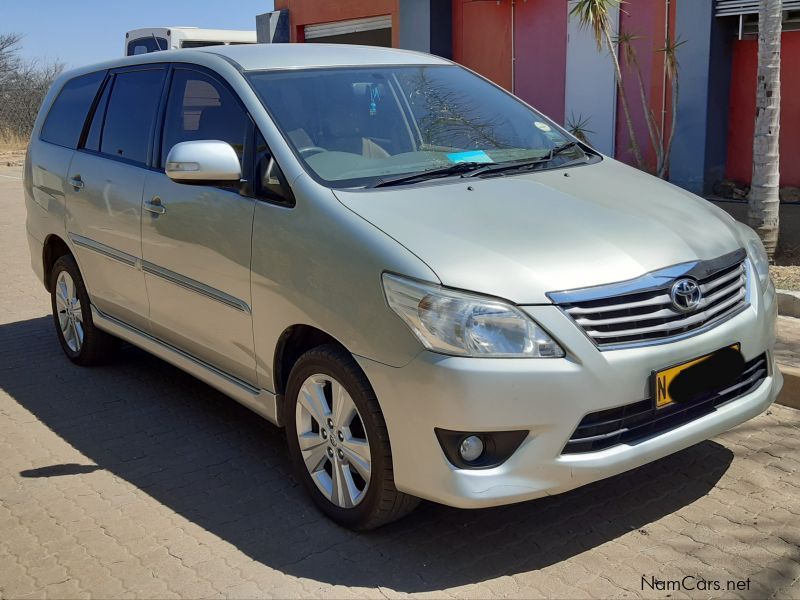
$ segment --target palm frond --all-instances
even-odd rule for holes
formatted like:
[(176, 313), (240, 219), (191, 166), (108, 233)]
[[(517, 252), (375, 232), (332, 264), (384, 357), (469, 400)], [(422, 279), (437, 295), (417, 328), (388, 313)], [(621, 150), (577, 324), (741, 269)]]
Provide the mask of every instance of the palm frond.
[(643, 38), (641, 36), (621, 31), (614, 39), (615, 45), (622, 48), (624, 52), (627, 65), (634, 65), (638, 64), (638, 56), (635, 48), (633, 42)]
[(612, 9), (620, 6), (624, 0), (576, 0), (570, 10), (570, 16), (577, 18), (581, 27), (591, 31), (597, 44), (598, 50), (602, 49), (602, 42), (604, 33), (610, 30), (610, 19), (609, 14)]
[(677, 76), (679, 65), (677, 58), (677, 49), (686, 43), (686, 40), (682, 40), (678, 38), (674, 40), (667, 40), (664, 48), (657, 49), (657, 51), (666, 53), (666, 63), (667, 75), (671, 81)]

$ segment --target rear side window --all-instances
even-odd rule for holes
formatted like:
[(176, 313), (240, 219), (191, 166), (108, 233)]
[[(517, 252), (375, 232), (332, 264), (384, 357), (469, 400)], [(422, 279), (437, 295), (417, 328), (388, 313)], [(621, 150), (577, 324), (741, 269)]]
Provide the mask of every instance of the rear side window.
[(108, 104), (100, 144), (100, 153), (142, 164), (147, 164), (150, 135), (155, 120), (161, 93), (164, 74), (164, 69), (145, 70), (120, 72), (116, 74)]
[(127, 56), (144, 54), (169, 49), (168, 41), (164, 38), (152, 36), (151, 37), (139, 38), (128, 43), (127, 50)]
[(47, 116), (40, 136), (43, 141), (71, 148), (76, 147), (87, 116), (98, 90), (104, 79), (106, 73), (102, 71), (77, 77), (68, 81), (64, 86), (54, 102)]
[(229, 143), (242, 160), (246, 134), (249, 123), (249, 117), (232, 93), (224, 86), (211, 77), (196, 71), (180, 69), (175, 71), (172, 81), (165, 119), (161, 156), (161, 168), (165, 166), (167, 156), (172, 147), (179, 142), (198, 140), (219, 140)]

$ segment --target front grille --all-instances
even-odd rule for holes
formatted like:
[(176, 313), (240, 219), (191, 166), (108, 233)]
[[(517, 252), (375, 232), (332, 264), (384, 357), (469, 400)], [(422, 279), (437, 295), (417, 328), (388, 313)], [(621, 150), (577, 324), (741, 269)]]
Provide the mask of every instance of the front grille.
[(745, 371), (735, 383), (725, 388), (699, 397), (688, 403), (678, 403), (657, 409), (652, 398), (615, 408), (592, 413), (584, 417), (562, 450), (562, 454), (571, 454), (597, 451), (609, 448), (619, 444), (634, 444), (643, 440), (665, 432), (713, 412), (721, 405), (741, 397), (755, 390), (764, 380), (768, 374), (766, 353), (746, 363)]
[[(742, 309), (747, 303), (747, 273), (742, 251), (712, 261), (682, 265), (646, 275), (638, 280), (583, 290), (554, 293), (549, 295), (601, 349), (649, 342), (658, 343), (711, 325), (728, 317)], [(697, 307), (690, 311), (679, 311), (673, 304), (670, 292), (673, 283), (682, 277), (698, 282), (703, 298)]]

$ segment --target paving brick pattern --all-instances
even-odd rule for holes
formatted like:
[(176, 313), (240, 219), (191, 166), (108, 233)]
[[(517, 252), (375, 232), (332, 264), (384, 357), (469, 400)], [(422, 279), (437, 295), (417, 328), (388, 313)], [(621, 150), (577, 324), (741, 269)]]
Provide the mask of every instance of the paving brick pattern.
[(782, 364), (796, 369), (800, 369), (800, 319), (791, 317), (778, 317), (777, 340), (775, 351), (777, 360)]
[[(30, 271), (19, 182), (19, 168), (0, 170), (0, 309), (0, 598), (135, 597), (147, 598), (254, 597), (393, 597), (409, 594), (432, 597), (694, 597), (799, 598), (800, 587), (800, 412), (779, 406), (724, 435), (637, 470), (563, 495), (518, 505), (478, 511), (457, 510), (427, 503), (405, 520), (362, 536), (333, 526), (316, 512), (290, 474), (282, 432), (207, 386), (143, 352), (127, 347), (112, 365), (94, 370), (74, 367), (62, 356), (52, 329), (48, 299)], [(690, 576), (721, 582), (723, 591), (642, 589), (642, 577), (669, 581)], [(749, 590), (726, 591), (727, 580), (741, 581)]]

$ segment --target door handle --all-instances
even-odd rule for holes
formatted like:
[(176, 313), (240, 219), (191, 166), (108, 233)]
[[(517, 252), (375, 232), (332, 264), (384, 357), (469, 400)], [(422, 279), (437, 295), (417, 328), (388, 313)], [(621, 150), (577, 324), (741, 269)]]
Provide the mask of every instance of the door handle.
[(162, 215), (166, 212), (166, 208), (162, 205), (161, 200), (158, 196), (154, 196), (152, 200), (143, 204), (143, 208), (147, 211), (152, 213), (156, 215)]
[(76, 175), (69, 179), (69, 183), (75, 190), (79, 190), (83, 188), (85, 184), (82, 180), (80, 175)]

